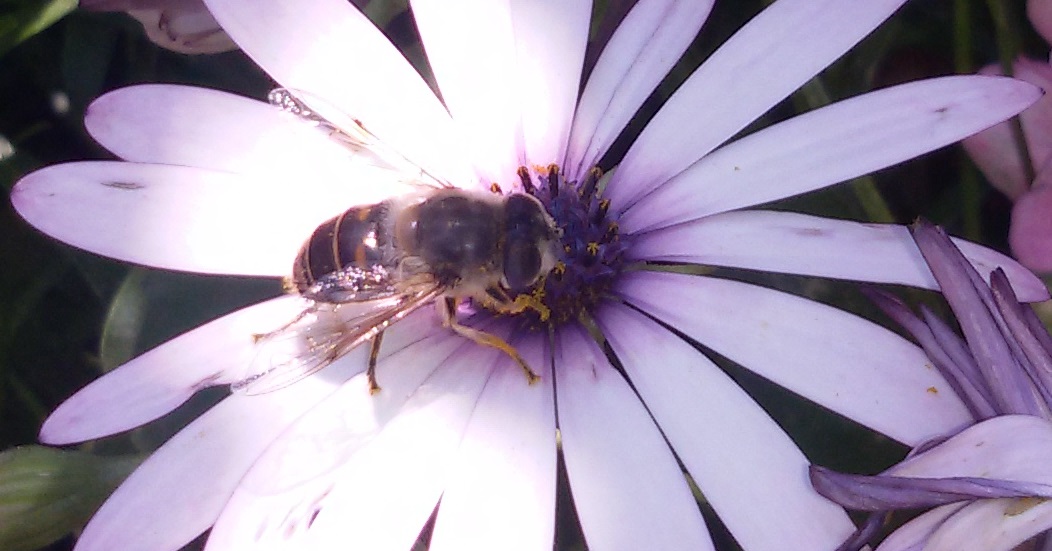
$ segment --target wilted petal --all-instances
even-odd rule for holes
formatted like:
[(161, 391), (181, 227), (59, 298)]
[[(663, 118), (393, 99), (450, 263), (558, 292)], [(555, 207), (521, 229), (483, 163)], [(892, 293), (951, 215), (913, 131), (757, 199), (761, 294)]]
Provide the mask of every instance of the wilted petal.
[(278, 0), (205, 0), (217, 20), (246, 53), (284, 87), (308, 92), (312, 108), (326, 116), (337, 113), (357, 119), (394, 149), (434, 173), (444, 175), (458, 183), (473, 178), (460, 151), (448, 113), (416, 71), (372, 23), (347, 0), (315, 0), (308, 4)]
[(86, 128), (96, 141), (123, 159), (135, 162), (179, 165), (239, 173), (282, 174), (288, 179), (286, 183), (317, 180), (344, 181), (353, 161), (349, 150), (328, 138), (328, 134), (269, 104), (216, 90), (176, 85), (139, 85), (120, 89), (101, 96), (88, 107), (85, 117)]
[(956, 393), (962, 400), (976, 419), (985, 419), (996, 415), (997, 411), (992, 404), (986, 384), (974, 359), (963, 340), (959, 337), (939, 318), (922, 306), (924, 319), (915, 316), (903, 302), (893, 295), (873, 289), (864, 289), (865, 294), (889, 317), (913, 336)]
[(1004, 322), (996, 308), (991, 290), (956, 248), (942, 229), (920, 220), (911, 229), (918, 247), (939, 283), (944, 296), (958, 317), (962, 332), (985, 380), (999, 412), (1045, 415), (1049, 409), (1013, 353), (1013, 345), (1002, 330)]
[(648, 318), (624, 306), (610, 306), (596, 314), (603, 331), (635, 387), (693, 479), (740, 545), (751, 551), (782, 551), (789, 540), (798, 549), (832, 549), (854, 530), (844, 511), (815, 493), (805, 477), (808, 461), (781, 428), (731, 379), (692, 346)]
[(716, 151), (637, 202), (622, 216), (621, 225), (629, 232), (650, 229), (804, 193), (878, 170), (955, 142), (1023, 110), (1041, 96), (1041, 90), (1030, 84), (1001, 77), (953, 76), (903, 84), (832, 104), (759, 131)]
[(429, 546), (430, 550), (539, 550), (552, 548), (555, 533), (556, 473), (555, 406), (549, 359), (543, 354), (545, 338), (534, 335), (527, 340), (513, 343), (541, 379), (540, 383), (530, 386), (520, 368), (505, 357), (488, 381), (470, 420), (442, 498)]
[(574, 115), (591, 18), (591, 0), (533, 0), (525, 2), (514, 2), (510, 4), (517, 59), (514, 67), (517, 101), (520, 111), (527, 166), (536, 164), (543, 165), (563, 161)]
[[(1052, 97), (1046, 95), (1020, 115), (1030, 158), (1031, 170), (1024, 169), (1024, 161), (1016, 144), (1011, 122), (1004, 122), (964, 140), (963, 146), (993, 186), (1013, 200), (1023, 195), (1031, 185), (1026, 174), (1050, 161), (1052, 149)], [(1045, 90), (1052, 90), (1052, 69), (1047, 62), (1020, 58), (1014, 63), (1013, 70), (1014, 77), (1041, 87)], [(987, 74), (1001, 74), (1000, 65), (994, 64), (983, 68), (980, 72)]]
[[(905, 227), (898, 225), (867, 224), (787, 212), (757, 210), (728, 212), (634, 236), (629, 254), (637, 259), (685, 262), (862, 281), (903, 284), (938, 290), (938, 285)], [(1048, 299), (1048, 290), (1042, 281), (1012, 259), (991, 249), (955, 238), (955, 243), (985, 278), (997, 266), (1005, 269), (1017, 290), (1028, 302)]]
[(284, 276), (290, 273), (295, 255), (319, 224), (354, 205), (374, 203), (399, 188), (394, 185), (369, 187), (346, 182), (300, 182), (296, 193), (290, 193), (287, 179), (270, 179), (260, 175), (240, 175), (190, 167), (103, 161), (89, 161), (48, 166), (21, 179), (12, 191), (11, 200), (19, 214), (38, 229), (61, 241), (111, 258), (159, 268), (214, 274), (233, 274), (255, 276)]
[(730, 280), (677, 274), (639, 272), (624, 276), (616, 289), (631, 303), (680, 330), (706, 346), (774, 382), (846, 416), (905, 443), (915, 444), (969, 424), (972, 418), (958, 398), (917, 347), (880, 326), (843, 311), (796, 296)]
[(1040, 273), (1052, 273), (1052, 184), (1052, 170), (1046, 167), (1038, 177), (1031, 191), (1021, 196), (1013, 206), (1009, 240), (1013, 253), (1022, 264)]
[(1038, 497), (1044, 499), (1052, 498), (1052, 486), (1043, 484), (976, 477), (955, 477), (921, 478), (884, 475), (869, 476), (840, 473), (820, 467), (811, 467), (811, 482), (821, 494), (850, 509), (873, 512), (878, 512), (896, 509), (915, 509), (977, 499)]
[(516, 74), (517, 56), (510, 1), (506, 0), (462, 0), (455, 2), (439, 0), (414, 0), (411, 4), (423, 45), (444, 101), (458, 130), (457, 138), (465, 141), (464, 145), (480, 176), (487, 182), (514, 182), (517, 167), (525, 164), (526, 159), (516, 158), (516, 152), (522, 152), (524, 147), (520, 106), (518, 93), (520, 76)]
[(588, 336), (573, 325), (559, 331), (555, 354), (558, 416), (567, 474), (581, 526), (589, 549), (600, 551), (612, 549), (713, 549), (705, 524), (676, 461), (650, 416), (631, 389), (603, 356)]
[(1047, 346), (1048, 333), (1042, 326), (1039, 330), (1039, 334), (1033, 334), (1030, 320), (1032, 309), (1019, 303), (1016, 297), (1001, 271), (994, 271), (991, 278), (991, 291), (1004, 325), (1002, 329), (1012, 336), (1013, 350), (1017, 358), (1040, 393), (1045, 404), (1052, 404), (1052, 349)]
[[(457, 349), (465, 344), (464, 339), (448, 331), (396, 351), (377, 365), (377, 376), (383, 389), (377, 394), (371, 394), (365, 376), (352, 379), (314, 406), (279, 436), (254, 463), (225, 507), (210, 535), (207, 548), (211, 550), (268, 549), (295, 548), (341, 476), (349, 458), (373, 441), (375, 437), (400, 411), (419, 386)], [(384, 345), (393, 344), (385, 336)]]
[(713, 5), (713, 0), (641, 0), (635, 4), (604, 48), (584, 87), (575, 117), (566, 159), (566, 170), (570, 180), (580, 180), (586, 171), (596, 164), (638, 109), (685, 51), (706, 19)]
[[(771, 5), (730, 38), (684, 83), (650, 122), (627, 153), (610, 183), (608, 195), (615, 205), (628, 205), (714, 149), (787, 96), (861, 40), (903, 4), (904, 0), (781, 0)], [(696, 124), (683, 124), (683, 121), (700, 121)]]

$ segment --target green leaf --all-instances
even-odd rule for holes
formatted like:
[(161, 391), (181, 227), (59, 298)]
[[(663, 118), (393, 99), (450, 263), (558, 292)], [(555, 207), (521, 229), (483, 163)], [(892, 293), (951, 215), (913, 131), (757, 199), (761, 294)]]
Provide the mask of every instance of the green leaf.
[(68, 451), (40, 446), (25, 446), (4, 451), (0, 456), (0, 548), (10, 551), (17, 551), (37, 549), (81, 528), (109, 494), (142, 461), (139, 456), (102, 457), (79, 451)]
[(24, 0), (20, 2), (10, 2), (0, 7), (0, 56), (20, 43), (47, 28), (77, 7), (77, 0)]

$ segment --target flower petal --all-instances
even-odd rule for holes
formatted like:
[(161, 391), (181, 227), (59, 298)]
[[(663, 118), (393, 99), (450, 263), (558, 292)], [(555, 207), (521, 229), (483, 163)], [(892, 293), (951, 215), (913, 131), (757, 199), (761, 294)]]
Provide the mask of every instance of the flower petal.
[(639, 272), (624, 276), (617, 289), (629, 302), (741, 365), (790, 390), (902, 442), (915, 444), (968, 424), (972, 416), (918, 348), (880, 326), (837, 309), (785, 293), (730, 280), (677, 274)]
[(510, 6), (517, 57), (515, 65), (515, 81), (524, 139), (526, 166), (542, 165), (562, 162), (565, 155), (578, 94), (585, 51), (589, 34), (592, 4), (591, 0), (532, 0), (512, 2)]
[(968, 504), (960, 503), (939, 507), (926, 512), (911, 520), (896, 530), (885, 539), (876, 551), (922, 551), (925, 544), (931, 536), (948, 518)]
[(270, 104), (215, 90), (175, 85), (141, 85), (119, 89), (101, 96), (88, 107), (85, 117), (86, 128), (95, 140), (123, 159), (135, 162), (179, 165), (242, 173), (269, 173), (278, 171), (290, 178), (305, 179), (341, 176), (350, 160), (350, 150), (329, 139), (327, 133)]
[(1052, 501), (1030, 502), (1015, 499), (980, 500), (967, 505), (944, 522), (926, 543), (924, 551), (1013, 551), (1020, 544), (1038, 534), (1052, 528)]
[[(1023, 195), (1031, 186), (1027, 173), (1052, 161), (1052, 131), (1048, 131), (1052, 123), (1052, 97), (1045, 95), (1019, 116), (1027, 146), (1027, 158), (1025, 162), (1014, 138), (1014, 122), (1006, 121), (964, 140), (962, 145), (990, 183), (994, 187), (1014, 201)], [(1052, 89), (1052, 69), (1047, 60), (1038, 61), (1020, 57), (1014, 62), (1012, 76), (1046, 90)], [(1001, 65), (996, 63), (981, 68), (980, 74), (1001, 75), (1002, 71)], [(1025, 168), (1024, 162), (1032, 166)]]
[(680, 338), (631, 309), (619, 305), (606, 307), (597, 314), (601, 327), (635, 387), (693, 479), (742, 548), (752, 551), (781, 551), (788, 540), (798, 549), (833, 549), (853, 532), (853, 526), (843, 510), (817, 494), (806, 479), (808, 461), (794, 443), (754, 401), (710, 360)]
[[(868, 34), (903, 4), (905, 0), (779, 0), (763, 11), (723, 44), (677, 91), (651, 121), (628, 152), (610, 182), (607, 193), (614, 205), (625, 206), (678, 173), (731, 137), (822, 70)], [(700, 121), (688, 125), (683, 121)]]
[[(930, 289), (939, 288), (905, 225), (866, 224), (787, 212), (755, 210), (727, 212), (632, 237), (629, 253), (635, 259), (685, 262), (862, 281), (910, 285)], [(955, 238), (955, 243), (987, 281), (996, 267), (1005, 269), (1016, 291), (1028, 302), (1048, 299), (1048, 290), (1042, 281), (1012, 259), (991, 249)]]
[(325, 116), (328, 108), (362, 121), (365, 127), (393, 148), (427, 169), (457, 182), (470, 176), (462, 156), (455, 148), (457, 141), (448, 138), (455, 134), (449, 116), (435, 95), (403, 56), (357, 8), (343, 0), (314, 0), (306, 10), (301, 3), (278, 0), (205, 0), (213, 15), (246, 53), (284, 87), (307, 92), (322, 102), (310, 106)]
[(300, 182), (300, 188), (290, 194), (287, 180), (233, 174), (189, 167), (104, 161), (93, 161), (54, 165), (29, 174), (17, 183), (10, 198), (19, 214), (42, 232), (74, 246), (116, 259), (159, 268), (214, 274), (236, 274), (254, 276), (285, 276), (290, 272), (295, 255), (319, 224), (354, 205), (375, 203), (398, 188), (396, 183), (372, 187), (336, 182)]
[(188, 332), (136, 358), (94, 381), (61, 404), (44, 422), (40, 435), (41, 442), (57, 445), (86, 441), (131, 429), (158, 418), (174, 409), (199, 390), (213, 385), (230, 384), (240, 378), (254, 358), (255, 346), (252, 336), (282, 326), (307, 308), (307, 302), (297, 297), (283, 297), (239, 310)]
[(1052, 198), (1052, 185), (1042, 182), (1052, 182), (1052, 163), (1042, 172), (1031, 191), (1020, 197), (1013, 207), (1009, 239), (1013, 254), (1026, 266), (1040, 273), (1052, 273)]
[(488, 382), (473, 412), (442, 499), (429, 545), (430, 550), (531, 550), (552, 549), (555, 529), (556, 475), (555, 408), (550, 365), (543, 357), (543, 338), (535, 337), (515, 345), (543, 381), (529, 387), (520, 369), (507, 358), (503, 358)]
[(621, 376), (614, 370), (589, 338), (577, 326), (568, 326), (557, 335), (556, 374), (558, 418), (567, 473), (580, 523), (589, 549), (600, 551), (610, 549), (713, 549), (705, 524), (675, 459), (647, 411)]
[(906, 477), (946, 478), (951, 477), (981, 477), (1052, 484), (1052, 464), (1046, 460), (1052, 453), (1052, 423), (1044, 419), (1026, 415), (1007, 415), (992, 418), (967, 428), (945, 442), (907, 459), (887, 470), (884, 474)]
[(487, 182), (516, 182), (515, 173), (518, 166), (525, 165), (523, 135), (518, 90), (520, 76), (516, 72), (517, 56), (511, 6), (509, 0), (460, 0), (456, 2), (431, 0), (415, 0), (410, 3), (430, 65), (433, 70), (443, 98), (459, 132), (456, 136), (462, 140), (480, 176)]
[(1028, 107), (1041, 96), (1041, 90), (1030, 84), (1002, 77), (953, 76), (914, 82), (876, 91), (818, 109), (752, 134), (714, 152), (632, 206), (621, 219), (622, 228), (630, 232), (660, 227), (717, 213), (797, 195), (883, 168), (952, 143), (1009, 117)]
[(498, 361), (496, 351), (467, 342), (421, 386), (413, 393), (400, 411), (371, 442), (345, 462), (331, 492), (324, 498), (318, 514), (309, 525), (298, 549), (409, 549), (438, 502), (456, 458), (458, 448), (473, 410), (485, 385)]
[(962, 333), (986, 383), (993, 403), (1000, 413), (1025, 413), (1039, 415), (1049, 415), (1049, 408), (1027, 370), (1019, 362), (1022, 356), (1016, 356), (1017, 346), (1005, 326), (1002, 313), (996, 307), (992, 291), (955, 247), (942, 229), (922, 220), (912, 226), (913, 237), (937, 280), (944, 296), (958, 318)]
[[(284, 428), (337, 387), (324, 379), (311, 377), (275, 392), (253, 396), (232, 394), (179, 432), (150, 456), (110, 497), (96, 513), (78, 540), (77, 551), (143, 550), (156, 551), (177, 550), (206, 530), (216, 519), (241, 478), (264, 449)], [(332, 377), (346, 377), (355, 372), (360, 372), (366, 363), (367, 347), (360, 347), (326, 369)]]
[(278, 437), (254, 463), (239, 485), (213, 528), (208, 541), (207, 549), (270, 549), (295, 548), (324, 502), (324, 498), (344, 474), (349, 458), (371, 443), (379, 432), (397, 415), (419, 386), (456, 350), (465, 344), (464, 339), (449, 332), (442, 332), (427, 339), (397, 350), (377, 364), (377, 376), (383, 389), (375, 395), (370, 393), (367, 380), (363, 375), (353, 378), (308, 411)]
[(584, 87), (574, 119), (566, 162), (566, 172), (572, 180), (579, 181), (590, 168), (596, 164), (635, 113), (685, 51), (710, 13), (714, 2), (710, 0), (641, 0), (635, 4), (605, 46)]

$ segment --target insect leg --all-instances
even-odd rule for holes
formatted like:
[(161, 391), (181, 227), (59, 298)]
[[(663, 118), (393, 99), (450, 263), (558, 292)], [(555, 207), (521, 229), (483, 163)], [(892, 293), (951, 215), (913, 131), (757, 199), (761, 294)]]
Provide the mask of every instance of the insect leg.
[(367, 371), (367, 375), (369, 386), (370, 394), (377, 394), (381, 389), (377, 383), (375, 373), (378, 356), (384, 332), (381, 329), (372, 340)]
[(444, 307), (439, 309), (442, 313), (443, 323), (459, 335), (481, 345), (497, 349), (503, 352), (513, 359), (524, 371), (530, 385), (541, 379), (529, 366), (514, 347), (498, 336), (460, 324), (456, 318), (456, 302), (454, 298), (448, 296), (443, 302)]

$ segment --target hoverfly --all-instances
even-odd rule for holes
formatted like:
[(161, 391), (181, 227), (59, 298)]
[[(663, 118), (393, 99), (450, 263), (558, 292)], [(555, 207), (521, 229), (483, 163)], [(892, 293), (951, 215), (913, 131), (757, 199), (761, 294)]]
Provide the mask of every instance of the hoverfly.
[[(330, 132), (330, 136), (346, 145), (352, 153), (390, 170), (395, 182), (411, 184), (411, 192), (375, 204), (355, 206), (324, 222), (305, 240), (284, 283), (287, 290), (312, 301), (312, 306), (283, 327), (254, 337), (263, 349), (246, 377), (232, 385), (233, 390), (256, 394), (283, 388), (317, 371), (369, 340), (372, 344), (367, 374), (371, 392), (379, 390), (374, 371), (384, 330), (417, 309), (434, 302), (443, 325), (473, 342), (502, 350), (522, 367), (530, 383), (539, 379), (515, 349), (499, 337), (457, 322), (458, 303), (469, 299), (499, 313), (517, 313), (531, 307), (543, 315), (544, 305), (522, 292), (540, 281), (554, 268), (560, 231), (539, 200), (528, 194), (464, 190), (440, 181), (383, 145), (357, 121), (349, 118), (338, 126), (317, 115), (290, 90), (279, 88), (269, 94), (271, 103)], [(348, 317), (319, 315), (353, 305), (356, 314)], [(292, 342), (292, 352), (277, 352)]]

